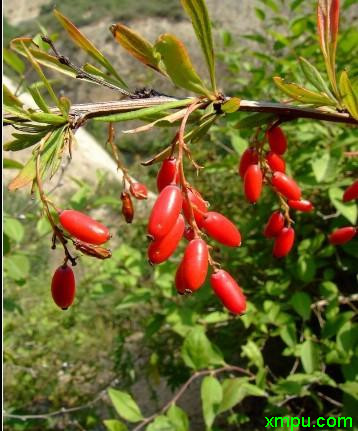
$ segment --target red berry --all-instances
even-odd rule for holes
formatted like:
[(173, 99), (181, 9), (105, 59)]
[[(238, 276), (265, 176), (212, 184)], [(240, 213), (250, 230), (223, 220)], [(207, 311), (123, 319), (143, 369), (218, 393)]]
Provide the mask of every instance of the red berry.
[(276, 258), (281, 258), (287, 255), (291, 250), (293, 246), (295, 238), (295, 233), (292, 227), (284, 227), (276, 238), (274, 244), (273, 253)]
[(285, 196), (288, 200), (300, 200), (301, 196), (301, 191), (299, 187), (295, 181), (291, 178), (285, 175), (284, 173), (276, 171), (272, 177), (272, 184), (278, 192)]
[(256, 203), (260, 196), (262, 190), (263, 176), (260, 167), (256, 164), (249, 166), (246, 171), (244, 178), (244, 189), (245, 195), (248, 201), (252, 203)]
[(160, 169), (157, 176), (157, 188), (159, 192), (165, 187), (168, 185), (175, 183), (177, 179), (177, 160), (173, 157), (169, 158), (168, 158), (163, 161)]
[(244, 176), (248, 167), (253, 164), (257, 164), (258, 162), (258, 154), (256, 149), (254, 148), (247, 148), (242, 155), (240, 161), (238, 169), (240, 177), (244, 179)]
[(244, 294), (239, 286), (229, 273), (223, 270), (219, 270), (211, 275), (210, 283), (215, 293), (219, 298), (225, 307), (231, 312), (235, 314), (241, 314), (245, 312), (246, 308), (246, 299)]
[(176, 185), (168, 185), (160, 193), (152, 209), (149, 220), (148, 227), (148, 234), (152, 236), (155, 239), (161, 238), (168, 234), (176, 222), (181, 211), (183, 200), (181, 191)]
[(332, 232), (329, 238), (330, 243), (334, 245), (341, 245), (346, 243), (353, 239), (356, 234), (357, 230), (355, 227), (347, 227), (339, 228)]
[(193, 228), (191, 226), (187, 226), (184, 231), (184, 236), (188, 241), (192, 241), (190, 240), (194, 239), (195, 235)]
[[(201, 195), (196, 189), (192, 188), (188, 188), (187, 193), (188, 191), (188, 197), (193, 209), (193, 212), (196, 223), (200, 226), (203, 219), (204, 215), (208, 210), (208, 206), (206, 202)], [(183, 212), (186, 220), (190, 223), (190, 208), (188, 202), (184, 194), (183, 207)]]
[(175, 286), (178, 293), (182, 295), (186, 293), (191, 293), (191, 291), (188, 287), (184, 279), (183, 274), (183, 260), (178, 267), (176, 272), (175, 281)]
[(280, 155), (284, 154), (287, 148), (287, 141), (285, 136), (281, 128), (280, 127), (276, 127), (267, 131), (267, 137), (269, 144), (270, 147), (272, 151)]
[(75, 283), (75, 279), (74, 274), (71, 268), (66, 264), (57, 268), (53, 276), (51, 286), (51, 291), (54, 302), (62, 309), (65, 310), (71, 306), (74, 300), (76, 290)]
[(137, 199), (141, 200), (149, 198), (148, 197), (148, 192), (147, 187), (143, 184), (136, 182), (138, 183), (132, 183), (130, 186), (130, 191), (133, 196)]
[(268, 238), (272, 238), (278, 236), (284, 227), (285, 220), (283, 214), (279, 211), (275, 211), (270, 217), (265, 227), (264, 232), (264, 236)]
[(308, 200), (288, 200), (288, 203), (289, 207), (299, 211), (305, 212), (309, 212), (313, 210), (314, 207), (313, 207), (312, 203)]
[(358, 197), (358, 181), (355, 181), (354, 183), (345, 190), (343, 197), (343, 202), (346, 202), (357, 199)]
[(272, 151), (271, 151), (267, 153), (266, 158), (268, 164), (270, 168), (273, 172), (278, 171), (285, 173), (286, 169), (286, 165), (284, 159), (282, 158), (277, 154)]
[(236, 227), (231, 221), (221, 214), (216, 212), (209, 212), (205, 214), (204, 219), (202, 223), (202, 227), (210, 237), (223, 244), (227, 246), (233, 247), (237, 247), (241, 245), (241, 235), (239, 231)]
[(84, 242), (97, 245), (101, 245), (110, 239), (110, 234), (108, 228), (100, 223), (94, 220), (88, 216), (78, 211), (72, 210), (65, 210), (60, 213), (59, 218), (61, 225), (73, 236)]
[(167, 235), (154, 241), (149, 245), (148, 252), (149, 261), (153, 264), (158, 264), (163, 262), (169, 258), (173, 254), (179, 243), (183, 235), (185, 224), (184, 217), (180, 214), (176, 222), (172, 228)]
[(207, 273), (208, 267), (208, 248), (206, 243), (201, 239), (195, 239), (190, 241), (185, 250), (185, 251), (182, 263), (183, 267), (182, 269), (183, 273), (183, 280), (189, 291), (195, 291), (200, 288), (205, 281)]
[(134, 216), (134, 210), (132, 201), (131, 197), (129, 193), (125, 191), (124, 190), (121, 194), (122, 208), (122, 213), (127, 223), (132, 223)]

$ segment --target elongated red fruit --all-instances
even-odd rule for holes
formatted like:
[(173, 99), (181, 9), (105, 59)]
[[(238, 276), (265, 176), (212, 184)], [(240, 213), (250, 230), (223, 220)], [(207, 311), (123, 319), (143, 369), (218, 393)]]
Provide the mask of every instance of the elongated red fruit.
[(245, 174), (248, 167), (253, 164), (257, 164), (258, 162), (258, 154), (256, 149), (250, 147), (245, 150), (240, 159), (239, 167), (238, 168), (239, 174), (243, 179)]
[[(195, 220), (199, 227), (200, 227), (202, 221), (205, 213), (208, 211), (208, 206), (206, 202), (201, 195), (196, 189), (192, 188), (188, 188), (188, 198), (191, 203)], [(183, 206), (183, 212), (186, 220), (190, 223), (190, 210), (189, 203), (184, 195)]]
[(144, 184), (136, 182), (137, 183), (132, 183), (130, 186), (130, 191), (133, 196), (134, 197), (139, 200), (147, 199), (148, 195), (148, 192), (147, 188)]
[(287, 148), (287, 141), (285, 135), (280, 127), (276, 127), (267, 131), (267, 137), (271, 150), (277, 154), (280, 155), (284, 154)]
[(202, 223), (202, 227), (210, 237), (223, 244), (227, 246), (233, 247), (237, 247), (241, 245), (241, 235), (239, 231), (235, 225), (227, 218), (221, 214), (216, 212), (207, 212)]
[(308, 212), (312, 211), (314, 207), (313, 207), (312, 203), (308, 200), (288, 200), (288, 204), (290, 208), (297, 210), (297, 211)]
[(53, 299), (57, 306), (64, 310), (65, 310), (71, 306), (74, 300), (76, 291), (74, 274), (71, 268), (66, 264), (57, 268), (53, 276), (51, 286), (51, 291)]
[(219, 298), (225, 307), (232, 313), (237, 314), (243, 314), (246, 310), (246, 299), (240, 287), (232, 277), (229, 273), (224, 270), (218, 270), (211, 275), (210, 283), (215, 293)]
[(183, 274), (183, 261), (181, 261), (181, 262), (177, 269), (175, 279), (175, 285), (176, 289), (179, 294), (183, 295), (187, 293), (191, 293), (191, 291), (188, 287), (184, 279)]
[(334, 245), (341, 245), (346, 243), (353, 239), (357, 232), (357, 228), (350, 226), (348, 227), (339, 228), (332, 232), (329, 238), (330, 243)]
[(355, 181), (354, 183), (345, 190), (343, 197), (343, 202), (347, 202), (353, 200), (358, 199), (358, 181)]
[(169, 158), (168, 158), (163, 161), (160, 169), (157, 176), (157, 188), (159, 192), (166, 186), (176, 182), (177, 178), (177, 160), (173, 157)]
[(291, 178), (285, 175), (284, 173), (276, 171), (272, 177), (272, 184), (278, 192), (285, 196), (288, 200), (300, 200), (301, 196), (301, 191), (299, 187), (295, 181)]
[(190, 241), (185, 250), (182, 263), (183, 267), (182, 269), (183, 273), (183, 280), (185, 284), (190, 291), (195, 291), (199, 289), (205, 281), (207, 273), (208, 267), (208, 249), (207, 245), (204, 240), (200, 239), (195, 239)]
[(275, 211), (270, 217), (264, 229), (264, 236), (268, 238), (273, 238), (279, 235), (282, 230), (284, 227), (285, 220), (283, 214), (279, 211)]
[(277, 154), (272, 151), (271, 151), (267, 153), (266, 158), (268, 164), (270, 168), (273, 172), (278, 171), (285, 173), (286, 169), (286, 165), (284, 159), (282, 158)]
[(263, 177), (262, 172), (258, 164), (250, 165), (247, 169), (244, 178), (244, 189), (245, 195), (248, 201), (252, 203), (256, 203), (260, 197), (262, 189)]
[(148, 248), (148, 255), (149, 261), (153, 264), (158, 264), (163, 262), (169, 258), (173, 254), (177, 247), (183, 235), (185, 224), (184, 217), (180, 214), (176, 222), (168, 234), (163, 237), (158, 239), (151, 242)]
[(152, 236), (155, 239), (161, 238), (168, 234), (176, 222), (181, 210), (183, 201), (182, 194), (178, 186), (173, 185), (169, 185), (162, 190), (153, 206), (150, 216), (148, 226), (148, 234)]
[(109, 240), (111, 236), (107, 227), (98, 222), (94, 220), (90, 217), (78, 211), (74, 210), (65, 210), (60, 213), (59, 218), (61, 225), (72, 235), (81, 241), (86, 242), (91, 244), (100, 245), (104, 243)]
[(292, 227), (286, 227), (281, 230), (280, 234), (276, 237), (274, 244), (273, 253), (276, 258), (281, 258), (286, 256), (291, 250), (293, 246), (295, 238), (295, 233)]

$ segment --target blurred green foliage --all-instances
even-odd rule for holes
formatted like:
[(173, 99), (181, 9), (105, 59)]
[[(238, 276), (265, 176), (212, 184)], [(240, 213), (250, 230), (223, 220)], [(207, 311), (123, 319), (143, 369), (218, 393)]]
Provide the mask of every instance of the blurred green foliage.
[[(185, 246), (184, 241), (169, 262), (152, 269), (146, 261), (145, 219), (137, 218), (134, 226), (127, 226), (120, 217), (119, 184), (109, 184), (105, 175), (99, 173), (97, 189), (78, 181), (78, 192), (63, 199), (67, 206), (90, 213), (94, 208), (105, 207), (111, 229), (115, 232), (112, 260), (99, 262), (83, 257), (75, 270), (78, 281), (78, 294), (74, 306), (64, 314), (53, 305), (49, 291), (51, 273), (58, 264), (51, 257), (49, 227), (42, 218), (37, 203), (22, 195), (5, 195), (4, 238), (4, 310), (5, 411), (9, 414), (40, 414), (84, 404), (95, 399), (97, 403), (78, 411), (41, 420), (6, 419), (5, 430), (25, 430), (126, 429), (117, 418), (115, 411), (126, 421), (135, 422), (141, 415), (151, 415), (136, 384), (148, 388), (152, 398), (151, 409), (162, 406), (159, 381), (176, 391), (195, 371), (230, 364), (250, 370), (252, 379), (233, 372), (205, 378), (202, 382), (203, 414), (200, 410), (200, 393), (196, 391), (188, 404), (177, 403), (188, 412), (173, 406), (147, 427), (147, 431), (201, 429), (224, 430), (260, 430), (266, 426), (265, 416), (351, 416), (357, 430), (358, 327), (356, 303), (339, 301), (356, 293), (356, 264), (358, 253), (355, 241), (338, 248), (328, 245), (327, 236), (335, 227), (356, 224), (357, 208), (355, 204), (341, 205), (342, 192), (357, 172), (357, 163), (343, 154), (356, 146), (357, 130), (347, 126), (303, 120), (283, 125), (289, 144), (286, 160), (289, 172), (301, 186), (305, 197), (315, 204), (315, 212), (308, 214), (294, 214), (297, 238), (294, 250), (285, 260), (275, 260), (271, 254), (272, 244), (261, 235), (269, 214), (277, 207), (274, 195), (267, 190), (255, 207), (246, 203), (237, 171), (237, 160), (247, 146), (254, 130), (236, 129), (237, 122), (245, 115), (235, 113), (216, 123), (205, 138), (192, 148), (195, 160), (206, 167), (199, 176), (188, 166), (188, 178), (210, 203), (213, 210), (222, 212), (238, 225), (243, 235), (243, 246), (234, 250), (213, 244), (215, 258), (239, 281), (249, 300), (248, 313), (242, 318), (229, 315), (213, 295), (208, 284), (191, 297), (178, 297), (173, 286), (174, 273)], [(271, 76), (285, 76), (297, 82), (305, 82), (297, 58), (302, 55), (324, 71), (315, 32), (315, 15), (302, 0), (263, 0), (255, 2), (256, 14), (262, 22), (261, 28), (241, 37), (251, 42), (245, 45), (224, 30), (218, 47), (221, 84), (227, 94), (255, 100), (280, 99)], [(129, 137), (122, 138), (119, 145), (129, 163), (133, 163), (131, 173), (154, 190), (157, 166), (138, 167), (138, 159), (146, 159), (170, 141), (172, 131), (161, 130), (159, 135), (149, 135), (133, 144)], [(357, 81), (358, 36), (356, 27), (346, 25), (344, 16), (349, 14), (354, 1), (343, 4), (341, 37), (338, 47), (338, 68), (347, 67)], [(98, 397), (109, 386), (116, 388), (109, 393), (114, 406)], [(187, 414), (191, 422), (204, 415), (197, 425), (189, 428)], [(76, 22), (76, 17), (63, 6), (61, 10)]]

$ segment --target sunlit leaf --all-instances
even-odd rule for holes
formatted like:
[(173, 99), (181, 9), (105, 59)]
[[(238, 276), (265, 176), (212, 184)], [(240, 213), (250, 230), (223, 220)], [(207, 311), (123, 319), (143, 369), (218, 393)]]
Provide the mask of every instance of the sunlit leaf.
[(3, 101), (4, 105), (11, 106), (15, 106), (21, 109), (23, 107), (23, 103), (17, 98), (5, 84), (3, 84)]
[(172, 404), (167, 413), (167, 415), (171, 422), (174, 427), (173, 431), (189, 431), (189, 422), (188, 417), (185, 411), (174, 404)]
[(122, 24), (116, 24), (112, 25), (110, 29), (116, 41), (134, 57), (141, 62), (155, 70), (161, 73), (165, 73), (160, 67), (160, 56), (156, 55), (153, 45), (149, 41), (144, 38), (137, 32)]
[(4, 48), (3, 51), (3, 58), (4, 62), (8, 64), (12, 69), (20, 75), (22, 75), (25, 71), (25, 63), (13, 52), (6, 48)]
[(355, 225), (357, 220), (358, 210), (357, 204), (354, 201), (342, 203), (343, 191), (337, 187), (333, 187), (329, 189), (329, 197), (332, 204), (346, 219), (350, 221), (351, 224)]
[(59, 115), (48, 113), (37, 112), (30, 114), (30, 116), (31, 120), (36, 122), (55, 125), (60, 125), (66, 123), (67, 120), (63, 117)]
[(74, 43), (82, 49), (89, 55), (105, 67), (108, 71), (114, 75), (121, 85), (126, 87), (125, 83), (116, 71), (108, 60), (94, 45), (70, 20), (60, 12), (55, 9), (54, 14), (62, 26), (63, 26)]
[(208, 376), (203, 379), (201, 386), (201, 394), (203, 415), (207, 429), (210, 430), (212, 425), (219, 410), (220, 404), (222, 400), (223, 394), (221, 384), (214, 376)]
[(319, 366), (319, 350), (317, 344), (310, 340), (306, 340), (300, 347), (300, 355), (302, 364), (304, 369), (306, 373), (312, 373), (317, 370), (318, 370)]
[(4, 158), (3, 161), (3, 168), (6, 169), (21, 169), (23, 168), (23, 164), (17, 161), (12, 159), (8, 159)]
[(349, 112), (352, 117), (358, 120), (358, 94), (354, 90), (349, 79), (347, 72), (343, 70), (340, 77), (339, 87), (341, 95), (343, 99), (343, 103)]
[(50, 110), (46, 102), (42, 96), (37, 85), (36, 84), (34, 85), (30, 86), (27, 88), (36, 104), (43, 112), (48, 113), (50, 112)]
[(319, 72), (312, 64), (302, 57), (299, 58), (302, 70), (307, 80), (319, 91), (327, 95), (329, 98), (334, 99), (333, 95), (330, 91), (328, 86), (323, 78)]
[(205, 57), (210, 76), (212, 89), (215, 93), (216, 89), (215, 66), (215, 58), (212, 35), (211, 28), (211, 24), (205, 0), (180, 0), (184, 9), (189, 16)]
[(279, 88), (285, 93), (294, 99), (302, 103), (307, 104), (321, 106), (336, 106), (336, 101), (323, 94), (314, 92), (298, 85), (294, 83), (286, 83), (282, 78), (278, 77), (273, 77), (274, 81), (278, 88)]
[(103, 421), (105, 426), (108, 431), (127, 431), (128, 429), (126, 425), (119, 421), (114, 419), (110, 420), (105, 420)]
[(172, 80), (174, 84), (178, 86), (202, 95), (210, 95), (204, 84), (192, 65), (189, 55), (182, 41), (181, 41), (171, 34), (163, 34), (158, 39), (155, 45), (155, 49), (161, 56), (162, 61), (165, 65), (166, 71)]
[(128, 393), (111, 388), (107, 391), (109, 395), (114, 407), (119, 415), (129, 422), (136, 422), (140, 421), (143, 417), (138, 406), (131, 396)]

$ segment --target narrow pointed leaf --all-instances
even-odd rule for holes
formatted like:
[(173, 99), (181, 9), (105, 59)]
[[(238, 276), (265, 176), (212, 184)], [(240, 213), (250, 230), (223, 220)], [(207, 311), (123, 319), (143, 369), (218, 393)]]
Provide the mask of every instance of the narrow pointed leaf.
[(328, 86), (327, 84), (317, 69), (308, 61), (302, 57), (299, 58), (302, 70), (307, 80), (319, 91), (324, 93), (329, 97), (333, 99), (334, 99), (334, 97), (330, 91)]
[(128, 134), (132, 134), (147, 131), (154, 127), (159, 123), (163, 123), (165, 124), (169, 123), (171, 124), (183, 118), (187, 110), (187, 108), (182, 109), (176, 112), (162, 117), (150, 123), (143, 126), (137, 127), (138, 128), (123, 131), (122, 133)]
[(13, 52), (8, 49), (4, 48), (3, 51), (3, 59), (5, 63), (9, 65), (12, 69), (20, 75), (22, 75), (25, 71), (25, 67), (26, 69), (25, 63)]
[(37, 85), (36, 84), (34, 85), (30, 86), (27, 88), (36, 104), (43, 112), (48, 113), (50, 112), (50, 110), (46, 102), (42, 96)]
[(285, 93), (294, 99), (302, 103), (307, 104), (319, 106), (336, 106), (336, 101), (329, 98), (328, 96), (308, 90), (296, 84), (292, 83), (286, 83), (282, 78), (278, 77), (273, 77), (274, 81), (277, 86)]
[(182, 6), (190, 18), (197, 37), (199, 41), (207, 63), (211, 81), (212, 89), (215, 93), (216, 89), (215, 66), (215, 57), (213, 43), (210, 20), (206, 5), (205, 0), (181, 0)]
[(120, 83), (119, 81), (110, 75), (108, 71), (105, 72), (93, 65), (89, 63), (87, 63), (83, 66), (83, 70), (90, 74), (101, 78), (107, 82), (111, 83), (118, 86)]
[(30, 116), (31, 120), (36, 122), (54, 125), (61, 125), (67, 122), (67, 120), (63, 117), (62, 116), (50, 113), (37, 112), (30, 114)]
[(349, 112), (352, 117), (358, 120), (358, 94), (354, 90), (349, 79), (347, 72), (343, 71), (341, 74), (339, 83), (340, 91), (345, 106)]
[(127, 87), (125, 83), (116, 71), (108, 60), (95, 46), (69, 19), (57, 10), (55, 8), (54, 14), (62, 26), (63, 26), (74, 43), (82, 49), (89, 55), (97, 61), (116, 77), (121, 84), (123, 86)]
[(150, 166), (154, 164), (159, 163), (165, 159), (171, 154), (172, 150), (172, 146), (171, 145), (159, 153), (149, 159), (149, 160), (141, 162), (141, 165), (144, 166)]
[(160, 56), (156, 55), (152, 44), (135, 31), (124, 25), (119, 23), (111, 26), (110, 29), (116, 41), (134, 57), (138, 60), (143, 63), (147, 66), (161, 73), (164, 73), (159, 64), (160, 60)]
[(3, 84), (3, 103), (8, 106), (15, 106), (21, 109), (23, 105), (23, 104), (11, 91), (7, 86)]
[(189, 105), (192, 101), (192, 99), (185, 99), (182, 100), (164, 103), (158, 106), (151, 107), (147, 108), (138, 109), (137, 111), (128, 112), (99, 117), (92, 119), (96, 121), (107, 122), (116, 122), (132, 120), (145, 118), (149, 115), (155, 114), (164, 111), (168, 109), (173, 109)]
[(11, 159), (3, 158), (3, 168), (6, 169), (21, 169), (25, 166), (23, 164), (15, 160)]
[(171, 34), (163, 34), (158, 39), (155, 45), (155, 49), (161, 56), (161, 58), (165, 66), (167, 73), (173, 82), (177, 86), (202, 95), (210, 95), (210, 92), (206, 89), (204, 84), (192, 65), (189, 55), (182, 41), (181, 41)]

